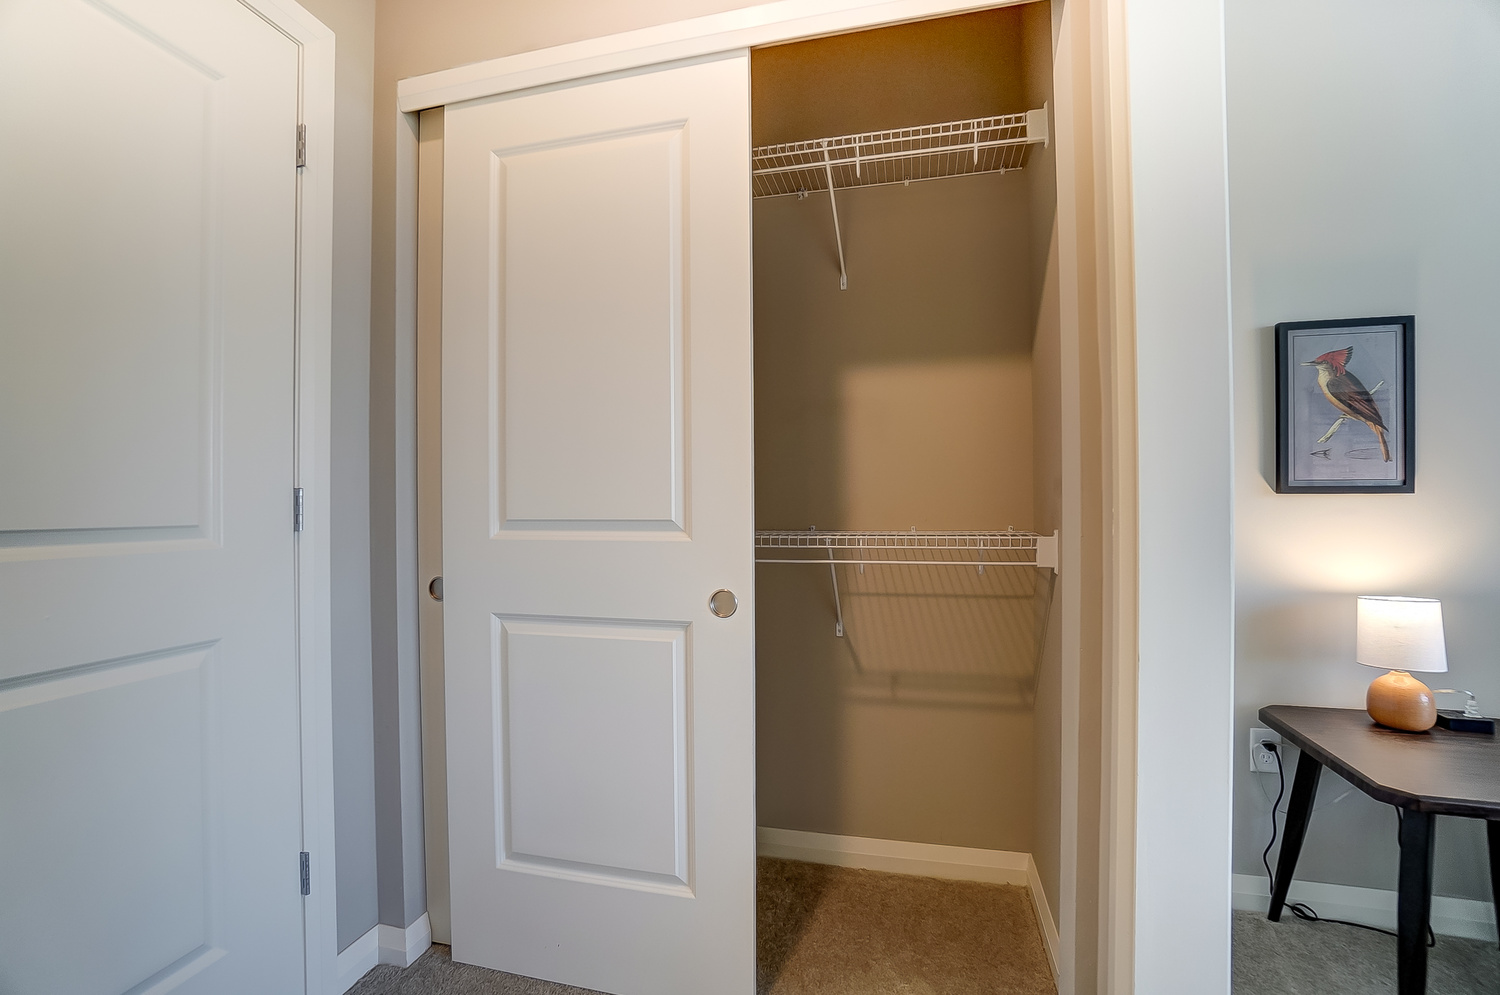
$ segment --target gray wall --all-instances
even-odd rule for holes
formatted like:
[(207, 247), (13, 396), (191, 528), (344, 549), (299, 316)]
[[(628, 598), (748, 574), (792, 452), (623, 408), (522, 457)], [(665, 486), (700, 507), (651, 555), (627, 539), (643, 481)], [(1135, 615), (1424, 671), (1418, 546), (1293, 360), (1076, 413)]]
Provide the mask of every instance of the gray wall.
[[(1238, 873), (1260, 874), (1276, 778), (1247, 772), (1246, 739), (1258, 707), (1275, 702), (1361, 707), (1373, 671), (1353, 663), (1355, 594), (1407, 594), (1442, 598), (1451, 671), (1431, 686), (1472, 688), (1487, 714), (1500, 713), (1500, 611), (1500, 541), (1495, 496), (1500, 487), (1500, 448), (1490, 415), (1492, 372), (1500, 363), (1500, 279), (1500, 7), (1488, 0), (1231, 0), (1226, 4), (1234, 336), (1237, 603), (1234, 867)], [(1280, 320), (1416, 314), (1416, 493), (1411, 495), (1275, 495), (1274, 480), (1272, 326)], [(1396, 882), (1396, 820), (1391, 811), (1326, 775), (1297, 876), (1302, 879), (1393, 890)], [(1472, 820), (1442, 819), (1437, 836), (1436, 893), (1488, 900), (1481, 826)]]
[(336, 134), (310, 137), (310, 152), (316, 155), (321, 142), (335, 154), (332, 379), (332, 628), (338, 943), (341, 950), (376, 924), (376, 854), (371, 650), (370, 553), (369, 368), (371, 149), (375, 0), (303, 0), (304, 6), (336, 34)]

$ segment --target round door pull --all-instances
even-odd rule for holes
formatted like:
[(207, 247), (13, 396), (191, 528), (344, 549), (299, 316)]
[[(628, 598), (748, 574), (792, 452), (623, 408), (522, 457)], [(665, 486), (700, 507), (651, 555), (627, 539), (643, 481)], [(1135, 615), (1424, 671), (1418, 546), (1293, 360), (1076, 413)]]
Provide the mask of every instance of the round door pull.
[(437, 602), (443, 602), (443, 576), (435, 576), (431, 580), (428, 586), (428, 592), (430, 597)]
[(721, 618), (727, 618), (733, 615), (737, 608), (737, 599), (733, 592), (726, 589), (721, 589), (714, 592), (709, 599), (709, 607), (714, 615)]

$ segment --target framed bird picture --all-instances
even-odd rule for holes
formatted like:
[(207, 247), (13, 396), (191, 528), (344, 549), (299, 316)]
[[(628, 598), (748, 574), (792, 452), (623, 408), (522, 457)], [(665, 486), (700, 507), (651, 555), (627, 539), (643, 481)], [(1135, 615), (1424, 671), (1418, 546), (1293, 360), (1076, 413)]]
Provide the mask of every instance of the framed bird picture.
[(1414, 491), (1413, 315), (1373, 318), (1286, 322), (1276, 324), (1277, 446), (1276, 490), (1280, 493), (1410, 493)]

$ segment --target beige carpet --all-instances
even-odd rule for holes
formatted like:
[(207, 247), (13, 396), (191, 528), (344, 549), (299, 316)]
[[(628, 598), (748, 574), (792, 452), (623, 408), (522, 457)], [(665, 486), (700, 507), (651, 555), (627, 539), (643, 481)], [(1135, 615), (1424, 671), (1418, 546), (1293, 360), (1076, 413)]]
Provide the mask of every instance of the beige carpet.
[[(1279, 923), (1269, 922), (1263, 914), (1237, 910), (1233, 915), (1233, 995), (1393, 995), (1397, 992), (1395, 938), (1352, 927), (1328, 923), (1307, 923), (1288, 915)], [(1438, 935), (1429, 955), (1427, 995), (1495, 995), (1500, 992), (1500, 952), (1494, 943)]]
[[(758, 863), (758, 990), (761, 995), (1056, 995), (1029, 895), (1025, 888), (948, 881), (762, 858)], [(436, 946), (405, 971), (388, 965), (375, 968), (349, 991), (352, 995), (589, 995), (582, 990), (455, 963), (446, 946)]]
[(1027, 888), (959, 882), (762, 858), (759, 862), (758, 901), (759, 993), (768, 995), (1055, 995), (1055, 988)]

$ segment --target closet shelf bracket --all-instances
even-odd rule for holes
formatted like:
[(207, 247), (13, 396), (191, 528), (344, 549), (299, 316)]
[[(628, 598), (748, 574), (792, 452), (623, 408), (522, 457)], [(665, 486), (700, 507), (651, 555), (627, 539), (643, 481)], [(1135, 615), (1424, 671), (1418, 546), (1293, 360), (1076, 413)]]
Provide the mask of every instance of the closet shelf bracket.
[[(839, 262), (840, 276), (840, 290), (847, 290), (847, 276), (836, 200), (834, 190), (835, 186), (831, 162), (825, 142), (822, 148), (824, 169), (828, 189)], [(839, 635), (842, 636), (842, 621), (839, 625)], [(855, 169), (858, 170), (858, 162)]]

